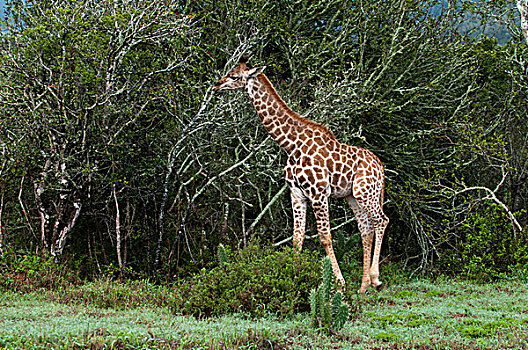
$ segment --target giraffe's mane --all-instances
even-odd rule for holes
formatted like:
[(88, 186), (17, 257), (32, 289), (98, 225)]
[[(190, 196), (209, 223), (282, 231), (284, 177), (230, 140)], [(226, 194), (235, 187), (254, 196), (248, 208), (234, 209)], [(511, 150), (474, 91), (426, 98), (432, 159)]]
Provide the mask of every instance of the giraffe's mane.
[(333, 139), (336, 139), (335, 135), (324, 125), (314, 121), (308, 119), (303, 117), (298, 113), (292, 110), (281, 97), (277, 92), (272, 84), (266, 76), (262, 72), (257, 76), (261, 83), (268, 89), (269, 93), (277, 102), (283, 109), (287, 114), (299, 122), (311, 128), (320, 130), (324, 134)]

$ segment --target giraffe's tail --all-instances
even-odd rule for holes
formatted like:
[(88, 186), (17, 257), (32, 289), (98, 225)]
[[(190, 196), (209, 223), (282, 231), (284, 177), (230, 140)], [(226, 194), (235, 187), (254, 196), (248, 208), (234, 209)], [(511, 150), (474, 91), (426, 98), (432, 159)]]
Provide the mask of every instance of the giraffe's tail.
[(380, 204), (383, 209), (384, 200), (385, 184), (385, 176), (383, 173), (382, 184), (380, 196)]
[(382, 185), (380, 193), (380, 213), (382, 218), (388, 223), (388, 218), (385, 214), (383, 210), (384, 201), (385, 189), (385, 175), (383, 170)]

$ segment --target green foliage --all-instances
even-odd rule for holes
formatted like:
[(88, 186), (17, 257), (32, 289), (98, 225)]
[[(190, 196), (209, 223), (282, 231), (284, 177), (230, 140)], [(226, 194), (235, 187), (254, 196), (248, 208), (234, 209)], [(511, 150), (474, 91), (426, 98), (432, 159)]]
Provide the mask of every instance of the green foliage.
[(322, 265), (322, 282), (318, 287), (311, 290), (309, 298), (311, 310), (310, 311), (312, 326), (317, 328), (326, 330), (329, 333), (339, 331), (343, 327), (349, 316), (350, 308), (343, 300), (342, 292), (338, 291), (331, 298), (331, 288), (333, 284), (334, 274), (333, 274), (331, 262), (329, 257), (324, 257)]
[(376, 339), (386, 341), (386, 342), (390, 341), (394, 341), (398, 339), (399, 337), (398, 335), (392, 332), (380, 332), (374, 336)]
[(30, 251), (21, 251), (19, 252), (7, 251), (0, 255), (0, 274), (2, 277), (0, 280), (0, 290), (11, 291), (29, 292), (41, 289), (52, 290), (78, 284), (79, 282), (77, 275), (70, 269), (55, 263), (53, 257), (44, 257), (36, 254)]
[(469, 278), (474, 278), (483, 281), (500, 278), (508, 274), (514, 273), (514, 275), (523, 276), (528, 270), (528, 247), (526, 243), (528, 239), (527, 231), (513, 233), (511, 222), (501, 207), (493, 203), (483, 203), (475, 207), (462, 226), (460, 239), (452, 251), (442, 256), (442, 264), (447, 271), (460, 273)]
[(171, 305), (173, 312), (202, 316), (219, 315), (236, 312), (247, 312), (253, 315), (264, 315), (270, 313), (275, 313), (283, 316), (290, 315), (294, 312), (308, 309), (308, 294), (319, 278), (319, 262), (313, 253), (305, 252), (299, 253), (291, 248), (275, 251), (255, 245), (250, 245), (238, 254), (234, 254), (229, 261), (222, 265), (208, 270), (204, 269), (197, 274), (186, 280), (181, 280), (174, 285), (174, 299)]
[(226, 250), (223, 244), (219, 244), (218, 249), (218, 258), (220, 266), (222, 266), (228, 262), (227, 257)]
[[(120, 274), (175, 280), (215, 263), (219, 241), (235, 248), (242, 234), (257, 234), (268, 242), (291, 236), (292, 214), (287, 196), (280, 196), (282, 170), (286, 157), (258, 123), (254, 110), (243, 94), (210, 95), (209, 86), (230, 69), (242, 53), (252, 54), (253, 65), (268, 65), (266, 73), (284, 99), (298, 112), (327, 125), (341, 141), (373, 150), (386, 165), (386, 212), (391, 219), (382, 254), (406, 266), (492, 277), (508, 272), (528, 276), (522, 234), (507, 242), (505, 218), (485, 220), (486, 210), (473, 210), (488, 193), (478, 190), (467, 196), (456, 193), (473, 186), (490, 188), (526, 228), (528, 156), (528, 78), (524, 64), (528, 49), (517, 30), (511, 31), (511, 40), (500, 44), (488, 31), (518, 28), (517, 11), (504, 1), (482, 2), (462, 1), (451, 7), (419, 0), (354, 2), (335, 0), (293, 1), (289, 0), (116, 2), (92, 0), (68, 1), (33, 1), (9, 0), (0, 38), (0, 225), (0, 248), (26, 249), (30, 242), (68, 261), (75, 258), (83, 277), (94, 277), (110, 268)], [(356, 271), (361, 251), (358, 234), (346, 241), (340, 231), (336, 237), (336, 253), (344, 271)], [(332, 201), (331, 216), (334, 227), (348, 221), (353, 213), (342, 201)], [(484, 244), (497, 230), (501, 243), (491, 237), (491, 251)], [(493, 261), (492, 250), (499, 251), (501, 261)], [(482, 227), (487, 233), (474, 233), (472, 226)]]
[(408, 298), (416, 295), (415, 294), (413, 291), (403, 290), (397, 293), (396, 292), (396, 297), (401, 298)]
[[(334, 247), (336, 258), (340, 263), (343, 260), (346, 254), (352, 252), (362, 252), (361, 238), (360, 234), (356, 234), (351, 237), (346, 241), (345, 236), (341, 230), (334, 235), (336, 237)], [(356, 254), (354, 254), (353, 259), (357, 258)]]
[(467, 320), (457, 328), (465, 337), (474, 338), (486, 338), (498, 333), (499, 331), (503, 330), (507, 330), (513, 327), (523, 324), (524, 321), (512, 318), (506, 318), (508, 319), (497, 320), (488, 322), (484, 322), (471, 320)]
[(91, 282), (87, 282), (75, 288), (69, 288), (58, 293), (51, 292), (51, 298), (62, 303), (77, 303), (85, 305), (93, 305), (97, 307), (103, 308), (122, 309), (143, 307), (147, 305), (154, 307), (168, 306), (172, 298), (171, 287), (156, 285), (148, 280), (138, 280), (134, 281), (130, 280), (121, 282), (106, 278)]
[[(526, 312), (528, 284), (524, 281), (508, 280), (486, 284), (466, 280), (456, 281), (447, 278), (434, 281), (421, 279), (393, 285), (379, 292), (356, 296), (356, 301), (364, 305), (364, 311), (354, 314), (354, 322), (348, 323), (337, 335), (314, 331), (309, 323), (311, 315), (304, 313), (285, 318), (278, 318), (271, 314), (255, 319), (241, 313), (201, 319), (171, 314), (167, 308), (167, 296), (177, 292), (175, 287), (163, 286), (165, 296), (150, 282), (122, 282), (102, 280), (85, 287), (71, 286), (71, 290), (41, 290), (37, 293), (24, 294), (1, 291), (0, 299), (0, 349), (128, 348), (225, 349), (350, 349), (394, 348), (399, 349), (464, 349), (501, 348), (524, 349), (528, 340), (528, 316)], [(114, 297), (128, 299), (120, 305), (118, 300), (113, 308), (107, 308), (112, 303), (96, 302), (90, 297), (84, 301), (81, 296), (90, 290), (99, 290), (98, 294), (115, 293)], [(404, 298), (396, 297), (401, 290), (413, 291), (414, 295)], [(59, 295), (72, 295), (73, 289), (77, 289), (76, 298), (59, 298)], [(431, 290), (440, 291), (441, 295), (429, 295)]]

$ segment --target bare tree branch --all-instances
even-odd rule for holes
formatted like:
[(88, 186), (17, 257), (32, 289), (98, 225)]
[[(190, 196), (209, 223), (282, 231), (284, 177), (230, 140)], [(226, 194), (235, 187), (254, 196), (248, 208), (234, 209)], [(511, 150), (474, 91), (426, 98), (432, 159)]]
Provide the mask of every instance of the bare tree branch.
[(506, 204), (499, 199), (496, 194), (497, 192), (503, 184), (507, 177), (507, 173), (502, 168), (503, 172), (502, 178), (495, 188), (493, 190), (487, 187), (483, 186), (474, 186), (466, 187), (464, 184), (464, 188), (460, 190), (455, 190), (446, 186), (441, 185), (442, 188), (452, 193), (452, 196), (455, 197), (466, 192), (475, 191), (483, 191), (488, 194), (478, 200), (491, 200), (497, 204), (505, 211), (512, 223), (513, 228), (515, 233), (524, 231), (522, 227), (515, 216), (511, 211)]

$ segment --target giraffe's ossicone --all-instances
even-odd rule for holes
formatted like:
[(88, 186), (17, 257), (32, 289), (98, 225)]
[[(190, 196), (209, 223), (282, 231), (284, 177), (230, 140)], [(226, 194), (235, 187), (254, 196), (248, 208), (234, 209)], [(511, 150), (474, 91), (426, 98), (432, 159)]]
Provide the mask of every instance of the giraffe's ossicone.
[[(247, 91), (261, 121), (269, 133), (286, 152), (288, 157), (284, 170), (286, 182), (290, 186), (294, 218), (293, 244), (297, 249), (301, 250), (305, 234), (307, 203), (310, 202), (316, 218), (318, 234), (327, 254), (331, 260), (334, 273), (341, 286), (345, 285), (332, 245), (329, 220), (328, 197), (345, 198), (355, 214), (361, 234), (364, 254), (362, 283), (359, 292), (363, 293), (371, 284), (377, 288), (381, 286), (379, 279), (379, 256), (384, 232), (389, 220), (383, 211), (384, 181), (384, 168), (378, 157), (371, 151), (339, 142), (333, 134), (323, 125), (304, 118), (289, 108), (263, 73), (264, 67), (252, 67), (247, 64), (248, 57), (244, 55), (236, 67), (214, 85), (213, 90), (217, 91), (243, 89)], [(375, 236), (374, 254), (371, 249)]]

